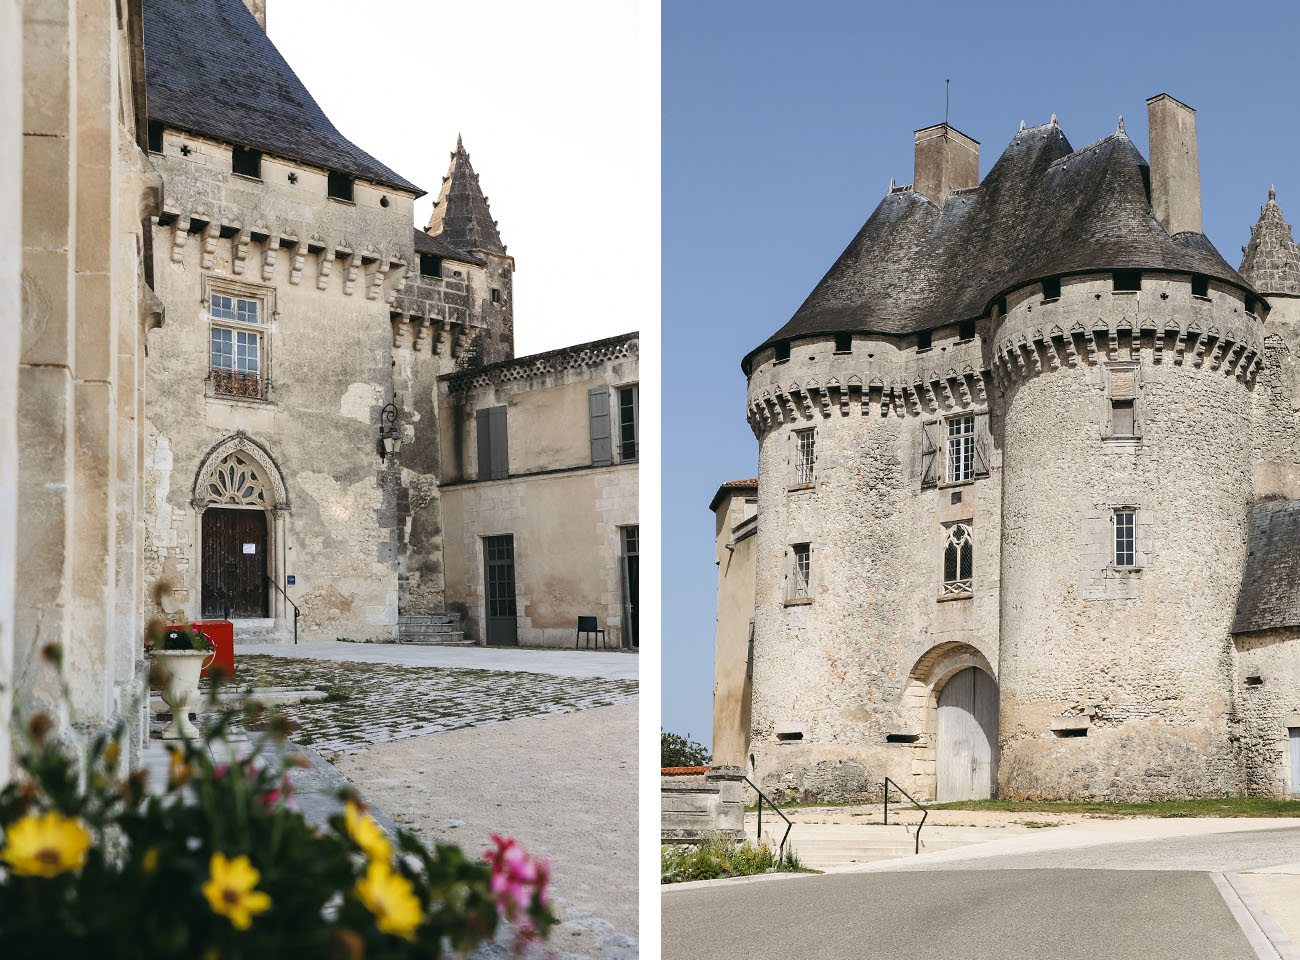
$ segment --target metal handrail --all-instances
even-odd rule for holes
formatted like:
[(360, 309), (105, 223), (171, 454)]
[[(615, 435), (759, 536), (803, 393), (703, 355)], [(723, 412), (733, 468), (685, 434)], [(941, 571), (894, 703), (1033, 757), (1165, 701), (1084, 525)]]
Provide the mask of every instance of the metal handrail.
[(888, 826), (889, 796), (889, 789), (891, 785), (896, 789), (924, 814), (918, 826), (915, 837), (915, 853), (919, 855), (919, 843), (921, 830), (928, 816), (928, 810), (919, 803), (890, 778), (886, 777), (884, 783), (884, 824)]
[(784, 847), (793, 822), (764, 794), (752, 780), (745, 776), (745, 780), (755, 791), (759, 798), (757, 810), (758, 814), (757, 836), (760, 842), (762, 838), (762, 806), (765, 801), (786, 823), (786, 829), (779, 844), (778, 853), (778, 860), (783, 858)]
[(294, 610), (294, 644), (298, 644), (298, 619), (300, 615), (300, 611), (298, 607), (273, 578), (269, 574), (265, 574), (266, 579), (284, 598)]

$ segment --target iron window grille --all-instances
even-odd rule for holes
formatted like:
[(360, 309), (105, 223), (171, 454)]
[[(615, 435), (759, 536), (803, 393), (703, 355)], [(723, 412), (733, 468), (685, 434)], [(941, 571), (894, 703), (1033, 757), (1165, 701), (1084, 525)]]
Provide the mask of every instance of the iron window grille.
[(1113, 518), (1114, 534), (1114, 563), (1116, 567), (1132, 568), (1137, 566), (1136, 545), (1136, 512), (1132, 510), (1116, 510)]
[(813, 483), (814, 477), (815, 449), (815, 431), (810, 429), (796, 432), (797, 453), (796, 474), (796, 483), (800, 485), (808, 485)]
[(212, 293), (209, 301), (210, 329), (210, 377), (213, 395), (263, 400), (267, 399), (267, 385), (261, 324), (262, 304), (260, 300), (230, 294)]
[(809, 544), (798, 544), (793, 547), (794, 558), (792, 598), (798, 600), (811, 598), (810, 584), (811, 576), (811, 553)]
[(947, 420), (948, 431), (946, 465), (946, 479), (948, 483), (966, 482), (974, 478), (975, 431), (973, 414), (951, 418)]
[(970, 527), (965, 524), (954, 524), (947, 529), (944, 559), (944, 571), (943, 596), (971, 594), (973, 585), (973, 537)]

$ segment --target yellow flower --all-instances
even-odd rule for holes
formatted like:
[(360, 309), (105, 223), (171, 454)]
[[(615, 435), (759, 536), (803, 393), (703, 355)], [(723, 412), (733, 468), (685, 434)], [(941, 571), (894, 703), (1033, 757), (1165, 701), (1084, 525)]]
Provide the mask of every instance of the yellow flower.
[(264, 892), (253, 890), (260, 877), (259, 871), (253, 868), (247, 856), (241, 855), (229, 860), (221, 852), (213, 853), (210, 866), (210, 878), (201, 889), (214, 912), (229, 918), (235, 929), (246, 930), (251, 925), (252, 917), (269, 909), (271, 905), (271, 898)]
[(84, 864), (92, 837), (78, 819), (64, 817), (55, 811), (39, 815), (29, 814), (18, 821), (8, 830), (7, 844), (0, 856), (17, 875), (51, 877), (70, 870), (79, 870)]
[(368, 815), (364, 814), (355, 802), (349, 800), (345, 807), (345, 822), (348, 834), (353, 841), (374, 861), (387, 862), (391, 856), (391, 847), (387, 837), (376, 821)]
[(159, 853), (158, 847), (154, 846), (148, 848), (143, 855), (141, 863), (144, 873), (151, 873), (155, 871), (158, 865)]
[(172, 750), (169, 765), (168, 787), (182, 786), (190, 780), (192, 773), (191, 768), (186, 762), (180, 750)]
[(413, 940), (415, 931), (422, 919), (420, 903), (409, 880), (393, 871), (387, 862), (373, 861), (369, 864), (365, 876), (357, 881), (355, 891), (363, 903), (375, 916), (380, 931)]

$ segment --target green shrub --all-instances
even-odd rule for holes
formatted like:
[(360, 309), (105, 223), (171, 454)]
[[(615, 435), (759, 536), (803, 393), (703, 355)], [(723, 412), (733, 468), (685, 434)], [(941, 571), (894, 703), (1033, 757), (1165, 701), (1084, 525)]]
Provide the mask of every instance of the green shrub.
[(733, 840), (717, 837), (703, 840), (699, 845), (665, 845), (661, 847), (661, 883), (671, 883), (754, 875), (777, 872), (804, 872), (806, 869), (792, 849), (787, 849), (782, 857), (778, 858), (772, 848), (766, 845), (755, 845), (747, 840), (738, 845)]
[(710, 752), (701, 744), (690, 739), (689, 734), (685, 737), (661, 730), (661, 767), (691, 767), (708, 765), (711, 761)]

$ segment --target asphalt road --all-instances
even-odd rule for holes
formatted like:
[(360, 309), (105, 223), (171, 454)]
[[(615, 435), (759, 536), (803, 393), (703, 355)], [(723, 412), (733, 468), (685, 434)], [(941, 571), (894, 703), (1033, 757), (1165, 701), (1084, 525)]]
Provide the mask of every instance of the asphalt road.
[(663, 892), (663, 957), (667, 960), (840, 960), (1011, 960), (1258, 960), (1208, 873), (1171, 870), (1023, 869), (838, 874)]

